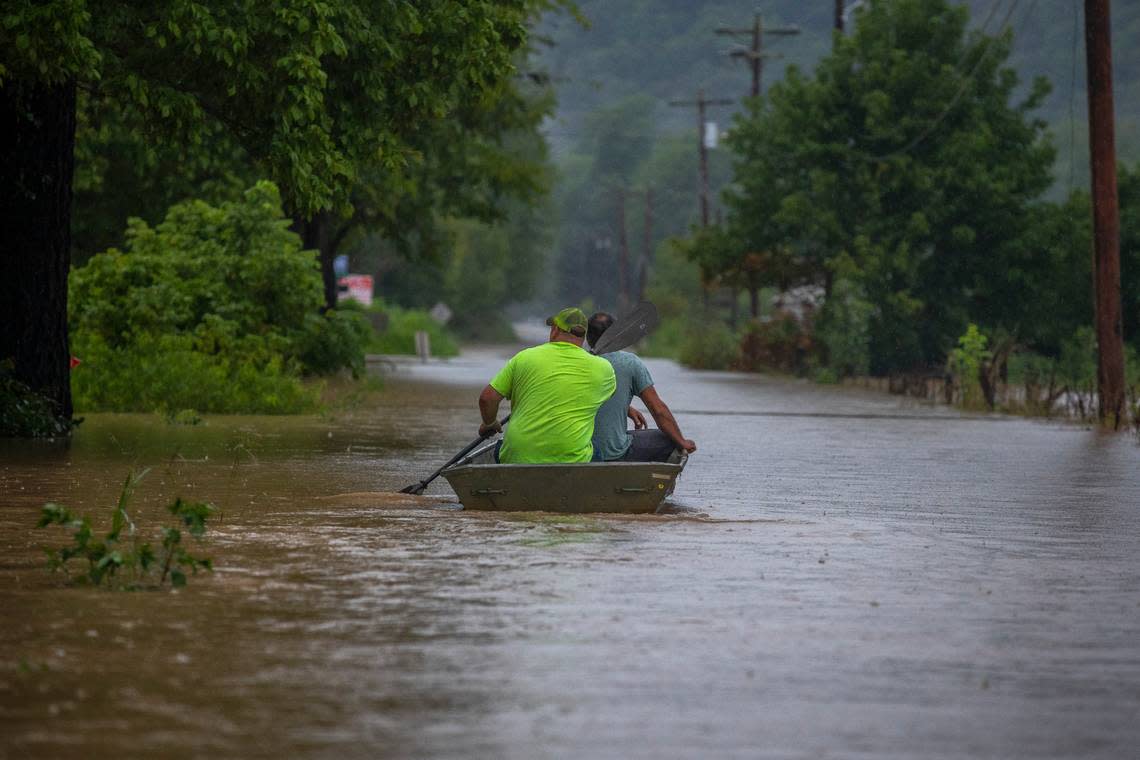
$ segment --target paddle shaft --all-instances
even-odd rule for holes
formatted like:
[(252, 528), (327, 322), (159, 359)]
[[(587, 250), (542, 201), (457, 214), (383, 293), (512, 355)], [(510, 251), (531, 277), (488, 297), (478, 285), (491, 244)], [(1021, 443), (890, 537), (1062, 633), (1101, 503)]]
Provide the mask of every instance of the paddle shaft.
[[(495, 432), (490, 432), (485, 435), (478, 437), (457, 454), (428, 477), (409, 487), (402, 490), (401, 492), (417, 494), (422, 493), (430, 483), (440, 475), (443, 471), (457, 462), (478, 446), (493, 436)], [(505, 426), (509, 420), (511, 415), (507, 414), (504, 418), (499, 421), (500, 427)]]

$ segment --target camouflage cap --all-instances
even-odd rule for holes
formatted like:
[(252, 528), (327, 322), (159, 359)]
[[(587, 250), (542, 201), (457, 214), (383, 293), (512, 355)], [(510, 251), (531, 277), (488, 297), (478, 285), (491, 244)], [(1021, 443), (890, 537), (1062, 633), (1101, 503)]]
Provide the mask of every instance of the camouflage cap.
[(548, 318), (545, 323), (549, 326), (554, 326), (563, 331), (581, 337), (585, 336), (589, 322), (583, 311), (575, 307), (569, 307), (562, 310), (557, 314)]

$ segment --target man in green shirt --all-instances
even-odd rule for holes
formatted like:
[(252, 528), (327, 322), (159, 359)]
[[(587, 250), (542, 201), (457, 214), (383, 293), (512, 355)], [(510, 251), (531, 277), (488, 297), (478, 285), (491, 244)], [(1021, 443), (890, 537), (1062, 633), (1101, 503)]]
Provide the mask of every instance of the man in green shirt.
[(592, 355), (582, 348), (588, 324), (585, 314), (577, 308), (567, 308), (547, 320), (550, 329), (549, 342), (516, 353), (480, 393), (479, 404), (482, 422), (478, 432), (482, 436), (501, 430), (497, 419), (500, 403), (505, 398), (511, 400), (511, 420), (498, 453), (499, 462), (508, 463), (590, 462), (593, 452), (591, 441), (597, 409), (613, 394), (616, 384), (613, 368), (605, 359)]

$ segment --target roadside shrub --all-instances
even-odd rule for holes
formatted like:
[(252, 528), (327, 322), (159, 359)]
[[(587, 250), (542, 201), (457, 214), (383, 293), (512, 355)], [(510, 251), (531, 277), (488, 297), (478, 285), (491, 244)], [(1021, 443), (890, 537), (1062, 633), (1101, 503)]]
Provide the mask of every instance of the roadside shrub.
[(406, 309), (381, 303), (373, 307), (387, 315), (387, 325), (385, 329), (376, 333), (368, 344), (369, 351), (373, 353), (415, 355), (415, 333), (422, 330), (429, 334), (432, 356), (449, 357), (458, 355), (458, 347), (453, 337), (424, 310), (414, 309)]
[(859, 284), (849, 277), (839, 277), (833, 284), (831, 294), (825, 303), (816, 327), (815, 336), (826, 355), (826, 365), (839, 377), (869, 375), (871, 362), (870, 329), (873, 306), (866, 300)]
[(825, 385), (829, 385), (838, 384), (840, 380), (838, 373), (834, 370), (828, 367), (816, 369), (814, 377), (815, 382)]
[(301, 385), (301, 374), (327, 374), (344, 367), (360, 372), (367, 331), (358, 316), (332, 311), (322, 316), (323, 292), (320, 270), (313, 252), (304, 250), (283, 215), (277, 190), (270, 182), (260, 182), (244, 194), (241, 200), (216, 207), (197, 200), (172, 206), (163, 222), (152, 228), (137, 218), (129, 222), (124, 251), (109, 249), (73, 272), (70, 279), (69, 320), (75, 354), (85, 361), (72, 376), (77, 409), (139, 411), (193, 408), (201, 412), (287, 413), (308, 410), (315, 404), (316, 392)]
[(687, 332), (679, 352), (679, 359), (683, 365), (698, 369), (729, 369), (736, 363), (739, 353), (739, 347), (736, 337), (726, 325), (716, 321), (703, 324)]
[(666, 358), (679, 360), (686, 338), (685, 328), (688, 321), (681, 317), (665, 317), (654, 331), (640, 344), (638, 352), (642, 356)]
[[(1089, 327), (1082, 327), (1062, 342), (1061, 356), (1053, 358), (1026, 351), (1014, 353), (1009, 358), (1007, 381), (1010, 386), (1021, 386), (1023, 399), (1015, 399), (1011, 405), (1015, 410), (1019, 401), (1023, 401), (1025, 412), (1049, 416), (1057, 411), (1058, 401), (1062, 405), (1060, 411), (1084, 419), (1095, 414), (1097, 391), (1097, 355), (1094, 331)], [(1124, 344), (1126, 402), (1134, 423), (1140, 428), (1140, 357), (1132, 345)]]
[(192, 409), (204, 413), (237, 413), (284, 414), (311, 411), (316, 408), (320, 389), (302, 383), (295, 363), (289, 364), (281, 356), (252, 352), (247, 358), (235, 353), (208, 353), (199, 349), (191, 335), (143, 336), (130, 346), (112, 349), (95, 336), (83, 336), (74, 343), (75, 350), (85, 357), (84, 363), (72, 373), (72, 388), (75, 407), (92, 411), (129, 411), (171, 413)]
[(1029, 352), (1017, 352), (1010, 355), (1007, 370), (1007, 381), (1010, 386), (1020, 386), (1023, 390), (1023, 402), (1025, 411), (1032, 414), (1050, 415), (1056, 402), (1065, 391), (1065, 386), (1059, 382), (1056, 359)]
[(12, 363), (8, 362), (0, 362), (0, 437), (16, 437), (25, 438), (67, 436), (75, 423), (60, 418), (55, 411), (56, 407), (51, 400), (35, 392), (12, 375)]
[(751, 371), (771, 369), (786, 372), (800, 372), (806, 368), (806, 363), (812, 347), (812, 340), (809, 330), (793, 315), (785, 312), (768, 321), (753, 320), (748, 323), (740, 342), (739, 368)]
[(364, 373), (364, 353), (373, 335), (372, 328), (360, 310), (341, 306), (322, 315), (315, 313), (307, 315), (298, 343), (298, 356), (306, 372), (323, 375), (333, 374), (343, 368), (348, 368), (356, 378)]
[(1062, 341), (1061, 350), (1058, 360), (1058, 373), (1062, 382), (1075, 391), (1092, 393), (1096, 390), (1097, 362), (1096, 336), (1093, 327), (1085, 326), (1076, 330), (1072, 336)]
[(949, 353), (948, 368), (955, 376), (960, 388), (962, 405), (968, 408), (980, 408), (986, 404), (980, 380), (980, 372), (984, 362), (991, 357), (991, 352), (986, 350), (987, 340), (975, 324), (969, 324), (966, 333), (959, 337), (958, 346)]
[[(465, 342), (472, 342), (494, 344), (511, 344), (518, 341), (518, 336), (510, 322), (501, 314), (488, 314), (483, 316), (477, 321), (465, 323), (454, 328), (443, 327), (444, 336), (449, 336), (454, 332)], [(435, 342), (433, 338), (432, 346), (434, 351)]]

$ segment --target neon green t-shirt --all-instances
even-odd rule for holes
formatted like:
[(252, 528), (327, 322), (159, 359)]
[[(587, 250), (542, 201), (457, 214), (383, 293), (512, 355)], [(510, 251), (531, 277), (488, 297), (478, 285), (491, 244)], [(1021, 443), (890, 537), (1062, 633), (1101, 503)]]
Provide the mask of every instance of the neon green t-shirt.
[(613, 394), (616, 384), (614, 372), (609, 362), (571, 343), (551, 342), (521, 351), (509, 360), (490, 382), (491, 387), (511, 401), (511, 416), (500, 452), (500, 462), (509, 463), (588, 462), (592, 457), (592, 439), (596, 411)]

